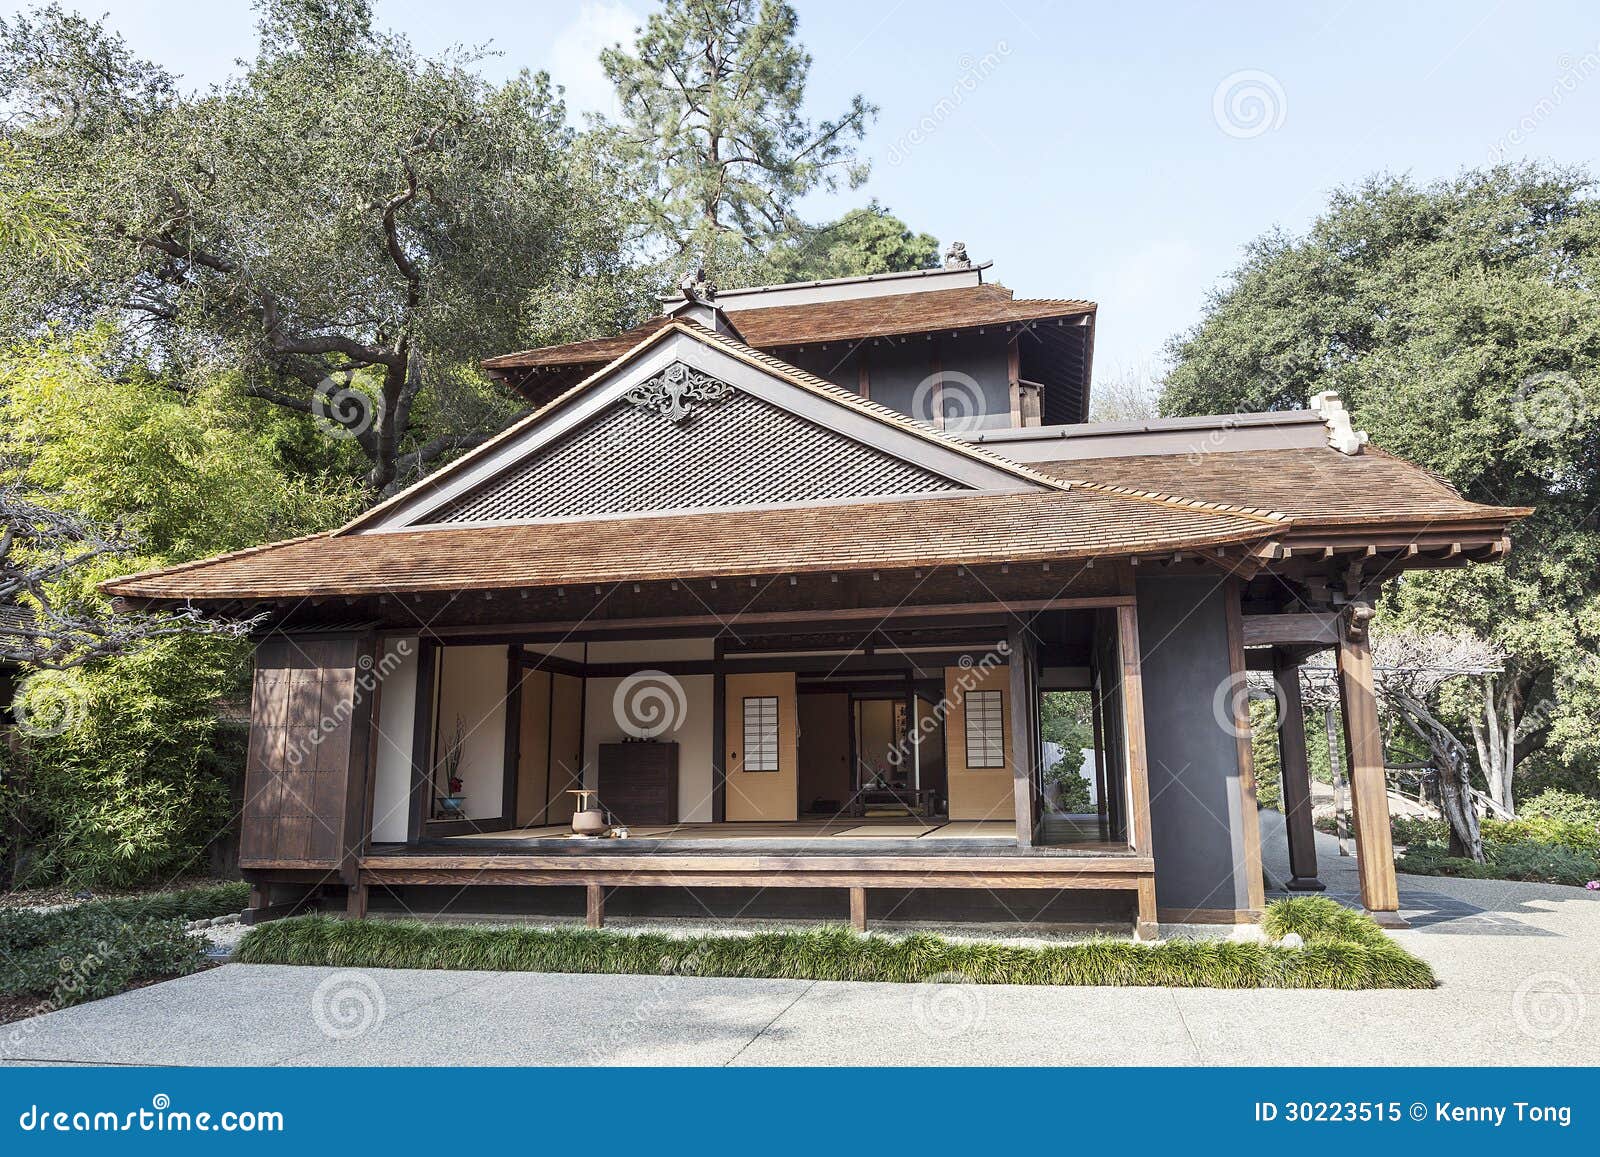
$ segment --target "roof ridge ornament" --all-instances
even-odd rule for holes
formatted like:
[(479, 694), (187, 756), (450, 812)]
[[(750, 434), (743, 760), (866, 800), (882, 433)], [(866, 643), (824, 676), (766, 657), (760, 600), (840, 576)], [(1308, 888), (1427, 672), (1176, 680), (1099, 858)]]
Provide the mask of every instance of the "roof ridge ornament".
[(943, 266), (948, 269), (970, 268), (972, 263), (968, 255), (967, 248), (964, 242), (958, 240), (951, 243), (944, 256)]
[(659, 373), (627, 391), (623, 396), (627, 402), (645, 409), (654, 409), (673, 423), (681, 423), (693, 413), (689, 402), (713, 404), (730, 396), (736, 391), (731, 385), (692, 368), (680, 361), (670, 365)]
[(715, 300), (718, 288), (709, 280), (703, 263), (685, 275), (679, 286), (685, 301), (709, 304)]
[(1328, 445), (1345, 455), (1352, 456), (1360, 454), (1362, 449), (1370, 441), (1367, 431), (1354, 429), (1350, 412), (1346, 409), (1339, 392), (1335, 390), (1325, 390), (1312, 396), (1309, 401), (1310, 407), (1321, 415), (1328, 428)]

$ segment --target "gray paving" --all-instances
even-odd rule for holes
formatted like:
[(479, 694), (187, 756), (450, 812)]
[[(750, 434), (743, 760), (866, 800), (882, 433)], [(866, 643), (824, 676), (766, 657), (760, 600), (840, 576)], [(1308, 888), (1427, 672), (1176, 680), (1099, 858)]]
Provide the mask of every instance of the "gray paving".
[[(1402, 906), (1414, 925), (1394, 935), (1434, 967), (1442, 987), (1430, 992), (1304, 992), (819, 983), (695, 978), (328, 969), (235, 964), (0, 1028), (4, 1063), (295, 1065), (344, 1064), (628, 1064), (632, 1065), (909, 1064), (1600, 1064), (1600, 898), (1579, 889), (1497, 882), (1401, 877)], [(1323, 877), (1335, 896), (1355, 896), (1354, 865), (1323, 839)], [(1274, 813), (1263, 813), (1264, 854), (1269, 877), (1284, 875), (1281, 825)]]

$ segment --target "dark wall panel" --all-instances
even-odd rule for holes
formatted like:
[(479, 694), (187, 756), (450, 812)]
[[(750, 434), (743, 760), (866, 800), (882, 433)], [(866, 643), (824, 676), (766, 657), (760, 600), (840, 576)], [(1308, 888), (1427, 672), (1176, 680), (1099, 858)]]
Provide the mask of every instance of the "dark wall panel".
[(1241, 805), (1237, 739), (1216, 717), (1216, 693), (1231, 676), (1222, 579), (1201, 576), (1140, 578), (1137, 589), (1157, 896), (1161, 908), (1239, 909), (1249, 906), (1242, 870)]

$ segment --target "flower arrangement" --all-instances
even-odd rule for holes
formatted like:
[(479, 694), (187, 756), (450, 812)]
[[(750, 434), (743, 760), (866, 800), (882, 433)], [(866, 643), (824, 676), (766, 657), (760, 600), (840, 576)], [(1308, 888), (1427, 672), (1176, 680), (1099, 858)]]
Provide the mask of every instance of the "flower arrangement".
[(446, 812), (460, 812), (461, 796), (464, 786), (460, 771), (464, 755), (465, 738), (463, 721), (459, 715), (455, 718), (453, 734), (440, 756), (438, 765), (447, 789), (442, 804)]

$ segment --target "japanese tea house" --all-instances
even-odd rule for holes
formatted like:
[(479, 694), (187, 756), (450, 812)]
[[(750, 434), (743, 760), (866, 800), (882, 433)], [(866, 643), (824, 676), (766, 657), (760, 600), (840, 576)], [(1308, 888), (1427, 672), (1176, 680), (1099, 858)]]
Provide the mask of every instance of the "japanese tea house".
[[(1296, 411), (1130, 422), (1088, 422), (1097, 306), (1086, 300), (1017, 298), (957, 248), (941, 269), (720, 292), (692, 283), (643, 326), (616, 336), (488, 358), (483, 367), (536, 406), (531, 416), (336, 531), (116, 580), (104, 588), (132, 605), (193, 604), (221, 617), (260, 617), (240, 860), (262, 919), (310, 902), (366, 913), (370, 893), (414, 905), (442, 891), (498, 904), (567, 904), (597, 924), (611, 911), (802, 912), (854, 919), (929, 915), (1125, 921), (1146, 937), (1163, 921), (1247, 921), (1259, 914), (1264, 894), (1245, 672), (1272, 671), (1287, 703), (1280, 735), (1294, 887), (1319, 888), (1296, 669), (1314, 651), (1335, 651), (1364, 907), (1399, 919), (1367, 626), (1379, 585), (1406, 571), (1503, 557), (1518, 510), (1477, 505), (1428, 472), (1370, 445), (1333, 394)], [(1093, 705), (1092, 814), (1061, 815), (1051, 806), (1041, 696), (1085, 692)], [(606, 835), (584, 839), (571, 831), (577, 789), (597, 790)]]

